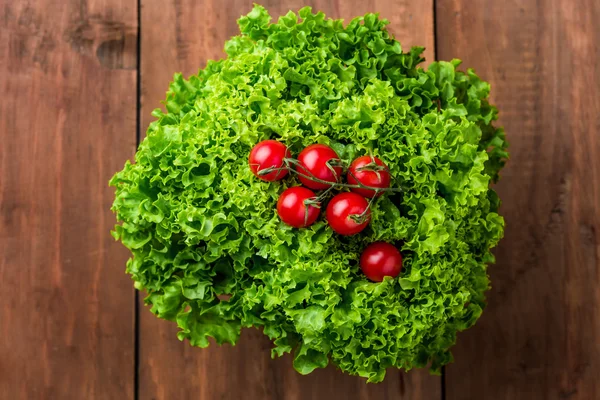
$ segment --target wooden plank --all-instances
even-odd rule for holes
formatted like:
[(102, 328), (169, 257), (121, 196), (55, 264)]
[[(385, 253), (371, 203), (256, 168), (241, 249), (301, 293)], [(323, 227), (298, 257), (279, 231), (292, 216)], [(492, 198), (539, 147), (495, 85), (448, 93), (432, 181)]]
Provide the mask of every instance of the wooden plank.
[[(193, 348), (176, 340), (176, 327), (171, 323), (159, 320), (141, 305), (140, 316), (140, 399), (185, 399), (189, 398), (210, 399), (324, 399), (329, 398), (360, 399), (440, 399), (441, 378), (431, 376), (425, 371), (414, 371), (408, 374), (390, 370), (384, 384), (367, 385), (363, 379), (343, 375), (332, 367), (314, 372), (308, 376), (301, 376), (292, 369), (290, 357), (271, 361), (269, 353), (270, 341), (256, 330), (246, 330), (237, 346), (212, 346), (207, 349)], [(164, 2), (142, 0), (142, 52), (141, 56), (142, 96), (142, 129), (152, 121), (150, 113), (161, 101), (174, 72), (180, 71), (187, 75), (194, 73), (209, 60), (222, 57), (224, 41), (239, 32), (236, 23), (237, 18), (251, 9), (252, 1), (210, 1), (175, 0)], [(296, 10), (308, 4), (332, 17), (349, 18), (376, 10), (391, 21), (390, 29), (405, 47), (419, 44), (427, 47), (426, 58), (433, 61), (433, 1), (410, 2), (406, 0), (400, 1), (322, 1), (310, 2), (286, 0), (261, 3), (275, 16), (283, 14), (291, 9)]]
[(134, 356), (133, 293), (130, 280), (124, 273), (127, 251), (108, 234), (115, 220), (110, 210), (113, 195), (107, 184), (110, 177), (135, 151), (136, 102), (136, 56), (137, 7), (133, 0), (76, 1), (62, 2), (42, 0), (33, 3), (0, 0), (0, 199), (0, 399), (133, 399)]
[(447, 399), (600, 399), (600, 258), (600, 141), (597, 136), (600, 125), (600, 70), (598, 66), (600, 33), (597, 22), (600, 17), (600, 2), (593, 0), (522, 0), (510, 2), (487, 0), (438, 0), (436, 15), (439, 59), (461, 58), (492, 83), (493, 100), (501, 110), (500, 123), (505, 126), (511, 146), (511, 159), (497, 188), (503, 202), (502, 211), (507, 223), (505, 237), (496, 252), (498, 263), (490, 268), (493, 290), (488, 294), (489, 306), (476, 327), (461, 335), (454, 353), (456, 362), (447, 368)]

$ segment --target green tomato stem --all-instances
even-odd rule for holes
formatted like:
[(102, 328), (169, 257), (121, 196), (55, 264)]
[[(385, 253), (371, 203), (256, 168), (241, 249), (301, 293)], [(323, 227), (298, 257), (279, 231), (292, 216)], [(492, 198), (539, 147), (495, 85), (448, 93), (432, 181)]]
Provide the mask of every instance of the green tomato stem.
[[(333, 183), (329, 181), (323, 180), (317, 177), (300, 164), (297, 160), (289, 158), (284, 159), (285, 167), (275, 168), (273, 167), (262, 170), (261, 173), (267, 174), (275, 171), (286, 170), (312, 181), (328, 185), (334, 188), (350, 188), (348, 189), (356, 188), (372, 190), (378, 192), (402, 192), (403, 188), (380, 188), (368, 186), (360, 183), (356, 184), (350, 184), (338, 182)], [(307, 172), (305, 173), (298, 171), (289, 164), (299, 165)]]

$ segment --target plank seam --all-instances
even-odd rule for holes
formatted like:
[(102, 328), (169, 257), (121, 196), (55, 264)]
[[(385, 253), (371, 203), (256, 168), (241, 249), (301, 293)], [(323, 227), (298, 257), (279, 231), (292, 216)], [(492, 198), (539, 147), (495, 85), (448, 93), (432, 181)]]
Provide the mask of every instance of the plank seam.
[[(135, 151), (137, 151), (141, 141), (141, 11), (142, 9), (141, 0), (136, 0), (137, 14), (137, 33), (136, 56), (137, 60), (136, 79), (136, 146)], [(134, 377), (133, 400), (139, 400), (140, 384), (139, 372), (140, 368), (140, 309), (139, 304), (140, 298), (138, 289), (134, 289)]]
[(446, 400), (446, 366), (443, 366), (441, 372), (441, 400)]
[(438, 34), (437, 13), (437, 0), (432, 0), (432, 5), (433, 11), (432, 9), (433, 26), (434, 48), (433, 47), (434, 56), (434, 60), (437, 61), (438, 59)]

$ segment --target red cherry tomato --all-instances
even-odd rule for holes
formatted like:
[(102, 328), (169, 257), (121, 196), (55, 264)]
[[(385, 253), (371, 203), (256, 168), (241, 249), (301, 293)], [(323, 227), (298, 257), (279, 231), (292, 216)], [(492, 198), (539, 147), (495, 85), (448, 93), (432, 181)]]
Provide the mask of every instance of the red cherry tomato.
[(274, 140), (264, 140), (255, 145), (252, 149), (249, 156), (249, 165), (255, 176), (262, 180), (269, 181), (275, 181), (283, 179), (288, 173), (288, 171), (284, 169), (265, 173), (265, 170), (272, 168), (284, 168), (284, 158), (290, 157), (290, 152), (284, 144)]
[[(311, 177), (315, 177), (323, 181), (331, 182), (332, 184), (337, 182), (341, 176), (342, 172), (342, 168), (339, 164), (339, 157), (335, 151), (328, 146), (321, 144), (315, 144), (307, 147), (299, 154), (298, 159), (299, 164), (296, 166), (296, 170), (299, 174), (299, 178), (303, 185), (316, 190), (328, 189), (331, 185), (326, 183), (318, 182), (311, 180)], [(331, 165), (333, 160), (335, 160), (334, 165)]]
[(277, 205), (277, 211), (279, 216), (284, 223), (293, 227), (300, 228), (309, 226), (316, 221), (320, 213), (319, 205), (316, 201), (316, 196), (314, 192), (309, 189), (299, 186), (286, 189), (280, 196)]
[[(347, 179), (348, 183), (354, 185), (360, 184), (370, 187), (384, 189), (389, 187), (390, 185), (391, 178), (388, 167), (378, 157), (362, 156), (353, 161), (348, 170)], [(351, 188), (352, 191), (366, 197), (371, 198), (376, 195), (376, 191), (362, 188)], [(384, 193), (381, 191), (377, 192), (377, 197)]]
[(396, 247), (386, 242), (374, 242), (366, 247), (360, 258), (360, 266), (364, 274), (371, 280), (377, 282), (382, 282), (385, 276), (395, 277), (400, 274), (402, 266), (402, 256)]
[(339, 234), (344, 235), (352, 235), (360, 232), (369, 224), (371, 217), (371, 213), (365, 198), (355, 193), (349, 192), (344, 192), (333, 197), (330, 201), (327, 207), (326, 214), (327, 220), (332, 229)]

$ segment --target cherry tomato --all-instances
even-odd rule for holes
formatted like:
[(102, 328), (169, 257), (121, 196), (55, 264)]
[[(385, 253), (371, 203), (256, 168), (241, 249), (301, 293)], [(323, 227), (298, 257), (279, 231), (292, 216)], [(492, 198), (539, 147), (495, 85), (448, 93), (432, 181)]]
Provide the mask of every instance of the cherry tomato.
[(317, 219), (320, 213), (319, 203), (316, 202), (316, 196), (314, 192), (309, 189), (299, 186), (286, 189), (280, 196), (277, 205), (277, 211), (279, 216), (283, 222), (293, 227), (299, 228), (306, 227), (314, 223)]
[[(347, 179), (348, 183), (354, 185), (360, 184), (370, 187), (384, 189), (389, 187), (390, 185), (391, 178), (388, 167), (379, 158), (370, 156), (361, 156), (353, 161), (348, 170)], [(352, 188), (351, 190), (363, 196), (370, 198), (374, 197), (375, 195), (380, 196), (384, 192), (361, 188)]]
[(355, 193), (349, 192), (344, 192), (333, 197), (330, 201), (327, 207), (326, 214), (327, 220), (332, 229), (339, 234), (344, 235), (352, 235), (360, 232), (370, 223), (371, 215), (367, 200), (363, 197)]
[(315, 181), (310, 178), (315, 177), (323, 181), (331, 182), (332, 184), (337, 182), (341, 176), (342, 172), (342, 168), (339, 164), (340, 160), (336, 152), (328, 146), (321, 144), (315, 144), (307, 147), (299, 154), (298, 159), (299, 164), (296, 166), (296, 170), (299, 174), (299, 178), (303, 185), (316, 190), (320, 190), (330, 188), (330, 184)]
[(284, 144), (274, 140), (264, 140), (255, 145), (252, 149), (249, 156), (249, 165), (255, 176), (262, 180), (269, 181), (275, 181), (283, 179), (289, 172), (285, 169), (264, 173), (269, 168), (284, 168), (284, 158), (290, 157), (290, 152)]
[(387, 276), (395, 277), (400, 274), (402, 266), (402, 256), (396, 247), (391, 244), (384, 242), (374, 242), (365, 248), (360, 258), (360, 266), (364, 274), (371, 280), (377, 282), (383, 281), (384, 277)]

